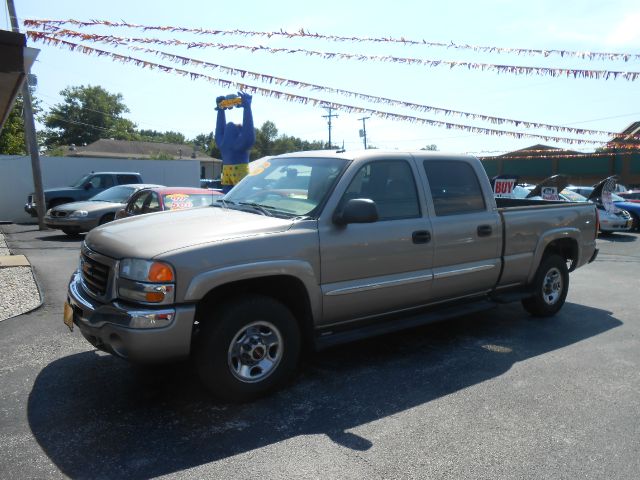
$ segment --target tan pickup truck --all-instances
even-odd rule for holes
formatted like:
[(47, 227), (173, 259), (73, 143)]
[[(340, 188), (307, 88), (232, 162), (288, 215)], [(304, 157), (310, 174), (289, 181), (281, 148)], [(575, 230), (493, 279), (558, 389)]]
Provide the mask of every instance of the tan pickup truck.
[(480, 161), (473, 157), (421, 152), (369, 152), (301, 152), (275, 157), (252, 166), (250, 175), (214, 206), (177, 212), (163, 212), (113, 222), (89, 232), (82, 247), (79, 270), (71, 277), (65, 309), (65, 322), (72, 330), (75, 325), (93, 346), (133, 362), (164, 362), (192, 356), (204, 384), (216, 395), (230, 401), (250, 400), (281, 385), (294, 371), (302, 349), (319, 348), (480, 310), (504, 301), (521, 300), (525, 309), (535, 316), (552, 316), (564, 305), (569, 283), (569, 272), (595, 259), (597, 218), (594, 204), (528, 200), (496, 199)]

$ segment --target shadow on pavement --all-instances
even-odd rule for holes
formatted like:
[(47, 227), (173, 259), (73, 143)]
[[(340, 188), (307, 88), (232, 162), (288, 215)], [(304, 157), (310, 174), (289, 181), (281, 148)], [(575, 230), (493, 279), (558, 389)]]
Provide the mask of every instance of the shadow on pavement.
[(562, 312), (553, 318), (540, 320), (527, 316), (519, 305), (509, 305), (487, 312), (343, 346), (311, 356), (294, 383), (276, 394), (251, 404), (239, 405), (217, 404), (209, 398), (192, 374), (189, 363), (144, 370), (102, 353), (88, 352), (59, 359), (42, 370), (36, 380), (28, 401), (28, 420), (35, 437), (49, 458), (67, 475), (73, 478), (146, 478), (175, 472), (267, 446), (299, 435), (324, 434), (345, 448), (362, 451), (371, 448), (372, 442), (347, 430), (426, 403), (501, 375), (518, 362), (565, 347), (605, 332), (622, 324), (608, 311), (567, 303)]
[(598, 236), (598, 240), (612, 242), (633, 242), (637, 241), (638, 237), (632, 234), (616, 233), (600, 233)]

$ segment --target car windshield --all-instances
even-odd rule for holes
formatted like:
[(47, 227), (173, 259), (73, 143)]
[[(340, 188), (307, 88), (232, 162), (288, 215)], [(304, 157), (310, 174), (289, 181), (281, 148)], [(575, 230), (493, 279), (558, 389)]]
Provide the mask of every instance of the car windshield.
[(89, 199), (92, 201), (97, 201), (117, 203), (126, 203), (129, 198), (136, 190), (136, 188), (127, 186), (116, 186), (103, 191)]
[(196, 194), (192, 193), (168, 193), (163, 195), (164, 210), (178, 210), (204, 206), (209, 206), (221, 195), (216, 195), (212, 193), (200, 193)]
[(290, 157), (274, 158), (260, 162), (255, 162), (251, 165), (249, 174), (225, 196), (222, 203), (233, 207), (245, 205), (252, 206), (261, 213), (279, 216), (290, 217), (313, 215), (315, 210), (321, 205), (347, 164), (347, 160), (334, 158)]
[(91, 175), (90, 174), (86, 174), (81, 177), (75, 182), (70, 186), (73, 187), (80, 187), (84, 184), (85, 184), (88, 179)]

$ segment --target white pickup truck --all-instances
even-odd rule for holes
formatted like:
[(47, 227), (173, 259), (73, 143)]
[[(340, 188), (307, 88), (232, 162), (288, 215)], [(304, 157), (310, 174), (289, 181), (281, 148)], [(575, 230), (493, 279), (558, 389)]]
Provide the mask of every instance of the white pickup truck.
[(302, 349), (319, 348), (475, 311), (502, 302), (519, 300), (532, 315), (553, 316), (564, 305), (569, 283), (568, 272), (594, 260), (596, 253), (597, 216), (594, 204), (527, 200), (495, 199), (481, 162), (474, 157), (422, 152), (386, 152), (370, 150), (362, 152), (301, 152), (275, 157), (252, 167), (250, 174), (213, 207), (175, 212), (163, 212), (113, 222), (90, 231), (82, 247), (80, 268), (71, 278), (65, 310), (65, 324), (78, 327), (86, 339), (98, 348), (134, 362), (164, 362), (193, 356), (202, 381), (216, 395), (232, 402), (252, 399), (281, 385), (294, 371)]

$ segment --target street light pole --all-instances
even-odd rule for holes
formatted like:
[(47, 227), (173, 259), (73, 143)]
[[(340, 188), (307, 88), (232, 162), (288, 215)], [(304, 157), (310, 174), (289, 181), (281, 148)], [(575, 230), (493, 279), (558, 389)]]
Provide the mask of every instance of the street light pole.
[[(21, 91), (23, 100), (23, 115), (25, 134), (25, 138), (27, 150), (30, 154), (33, 180), (35, 193), (35, 199), (38, 219), (39, 231), (48, 229), (44, 223), (45, 208), (45, 204), (39, 153), (38, 149), (31, 97), (28, 84), (28, 78), (29, 72), (25, 72), (25, 78), (23, 82)], [(13, 32), (19, 33), (19, 28), (14, 4), (13, 0), (7, 0), (7, 6)]]

